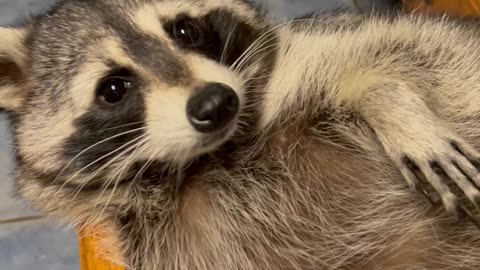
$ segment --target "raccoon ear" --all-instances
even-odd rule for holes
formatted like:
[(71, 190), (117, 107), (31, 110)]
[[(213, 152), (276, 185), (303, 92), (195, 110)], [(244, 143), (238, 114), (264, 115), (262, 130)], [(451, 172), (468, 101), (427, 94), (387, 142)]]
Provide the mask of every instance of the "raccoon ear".
[(14, 111), (20, 107), (23, 101), (24, 91), (22, 91), (24, 82), (25, 75), (24, 73), (27, 61), (27, 52), (26, 39), (28, 31), (26, 28), (10, 28), (0, 27), (0, 108), (9, 111)]

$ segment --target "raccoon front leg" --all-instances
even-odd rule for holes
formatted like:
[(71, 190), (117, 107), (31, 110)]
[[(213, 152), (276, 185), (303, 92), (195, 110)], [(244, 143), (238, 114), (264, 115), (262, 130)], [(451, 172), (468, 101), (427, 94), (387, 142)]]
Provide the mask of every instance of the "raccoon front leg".
[(418, 94), (405, 84), (387, 83), (369, 89), (361, 96), (358, 108), (364, 118), (373, 129), (388, 155), (395, 163), (407, 181), (411, 188), (422, 191), (422, 184), (429, 184), (439, 196), (444, 206), (448, 212), (457, 215), (466, 214), (471, 217), (470, 213), (459, 203), (451, 188), (451, 184), (457, 185), (466, 197), (478, 208), (480, 204), (480, 153), (451, 129), (444, 120), (440, 119), (427, 105), (426, 101)]

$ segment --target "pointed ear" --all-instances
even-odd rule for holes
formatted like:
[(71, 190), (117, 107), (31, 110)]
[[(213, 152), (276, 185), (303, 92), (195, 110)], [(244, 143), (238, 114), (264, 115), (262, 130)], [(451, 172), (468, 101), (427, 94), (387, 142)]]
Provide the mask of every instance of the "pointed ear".
[(25, 83), (25, 71), (26, 69), (28, 52), (27, 51), (26, 40), (28, 32), (27, 28), (8, 28), (0, 27), (0, 108), (9, 111), (15, 111), (21, 106), (24, 96), (23, 86)]

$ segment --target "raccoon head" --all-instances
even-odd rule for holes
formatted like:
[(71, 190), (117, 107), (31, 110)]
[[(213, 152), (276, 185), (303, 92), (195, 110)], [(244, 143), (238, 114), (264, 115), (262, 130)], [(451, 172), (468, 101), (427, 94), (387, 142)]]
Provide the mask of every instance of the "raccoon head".
[(17, 177), (21, 192), (32, 201), (38, 201), (41, 208), (51, 201), (53, 193), (74, 194), (68, 191), (93, 191), (125, 183), (131, 183), (140, 170), (153, 162), (165, 168), (187, 163), (201, 155), (213, 151), (232, 137), (238, 128), (242, 113), (246, 111), (252, 75), (260, 71), (265, 63), (264, 56), (269, 50), (257, 50), (269, 42), (263, 37), (267, 31), (267, 23), (257, 7), (245, 0), (215, 0), (115, 1), (109, 0), (81, 1), (71, 0), (61, 2), (48, 14), (34, 19), (22, 28), (1, 28), (0, 59), (0, 107), (11, 112), (18, 164)]

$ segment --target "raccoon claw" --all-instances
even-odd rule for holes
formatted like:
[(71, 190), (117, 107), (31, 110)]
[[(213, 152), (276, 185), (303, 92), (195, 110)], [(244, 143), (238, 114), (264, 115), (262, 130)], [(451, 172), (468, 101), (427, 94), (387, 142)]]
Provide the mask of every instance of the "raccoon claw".
[[(412, 155), (405, 155), (402, 159), (401, 172), (409, 184), (412, 189), (422, 192), (432, 204), (437, 205), (440, 201), (449, 213), (460, 219), (465, 217), (469, 219), (480, 229), (480, 223), (476, 221), (473, 214), (465, 207), (459, 203), (459, 198), (452, 191), (449, 184), (453, 184), (457, 186), (468, 200), (474, 205), (476, 209), (480, 209), (480, 155), (476, 151), (466, 144), (460, 143), (456, 141), (452, 141), (445, 147), (441, 147), (432, 153), (429, 153), (428, 158), (419, 158)], [(433, 188), (434, 193), (427, 191), (428, 187)]]
[[(472, 223), (480, 230), (480, 221), (477, 221), (473, 213), (462, 205), (458, 205), (457, 210), (454, 214), (459, 220), (465, 218), (466, 218)], [(420, 191), (430, 203), (434, 206), (439, 206), (441, 202), (441, 201), (438, 195), (434, 193), (428, 191), (423, 185), (419, 185), (419, 189)]]
[(458, 212), (460, 213), (461, 217), (464, 217), (468, 219), (472, 223), (480, 230), (480, 223), (475, 217), (473, 213), (466, 208), (462, 206), (459, 206)]

